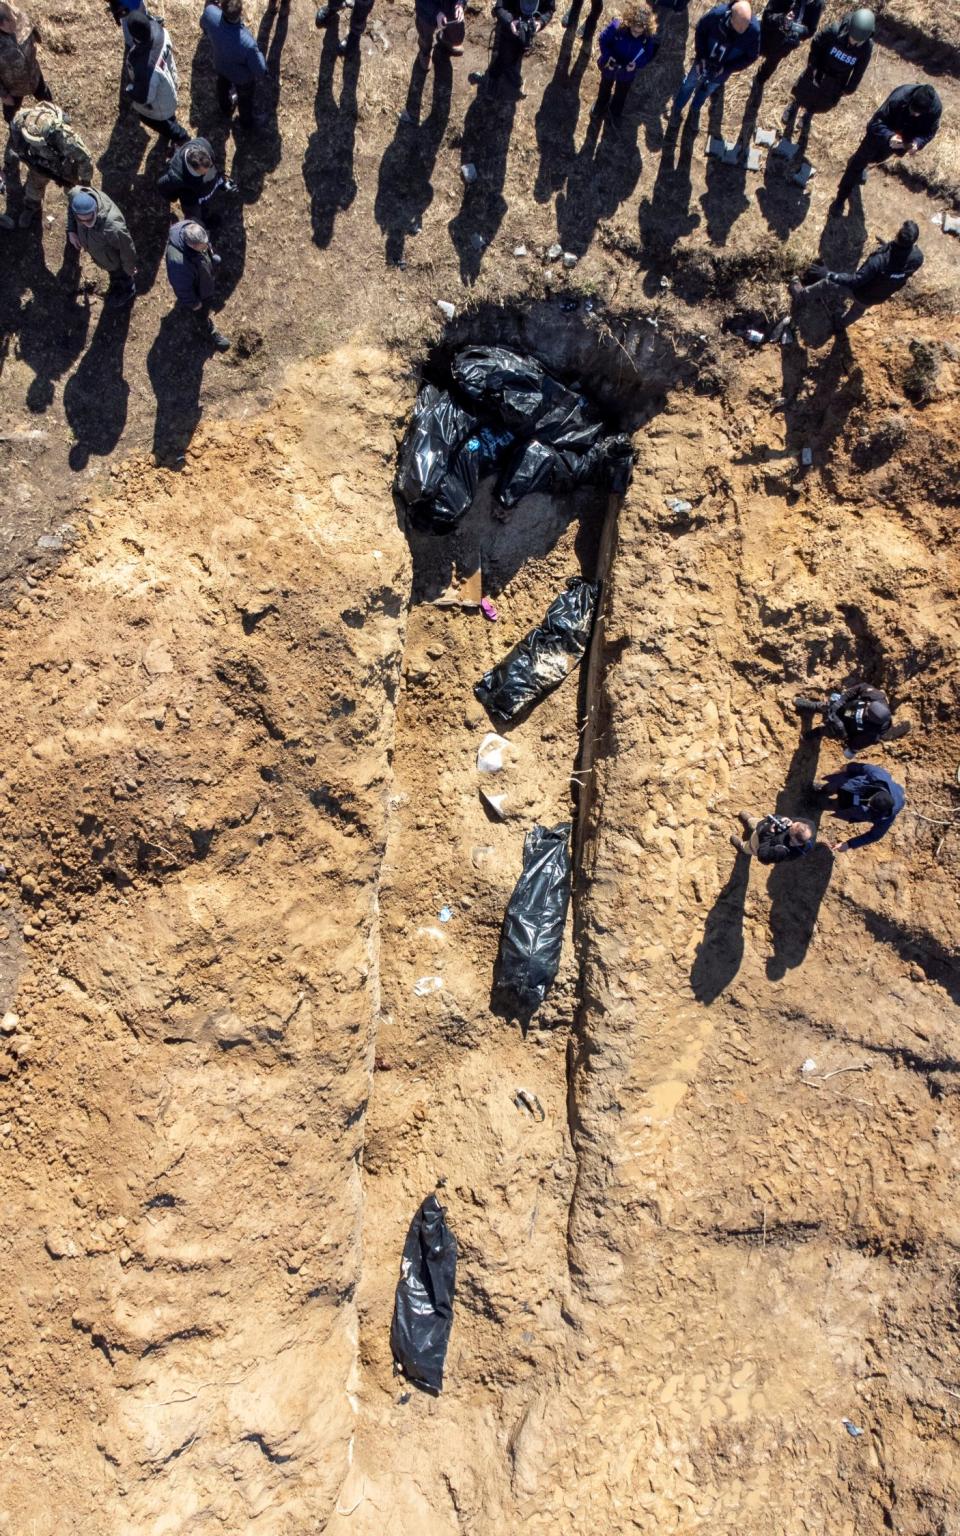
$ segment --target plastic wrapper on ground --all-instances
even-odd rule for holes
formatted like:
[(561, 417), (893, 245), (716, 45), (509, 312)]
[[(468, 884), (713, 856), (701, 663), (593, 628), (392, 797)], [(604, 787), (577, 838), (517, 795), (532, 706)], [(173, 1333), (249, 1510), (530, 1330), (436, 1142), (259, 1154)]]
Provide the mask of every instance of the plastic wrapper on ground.
[(446, 1223), (444, 1211), (433, 1194), (424, 1200), (411, 1223), (402, 1253), (400, 1278), (397, 1285), (390, 1339), (393, 1356), (408, 1381), (430, 1392), (438, 1393), (442, 1390), (444, 1365), (452, 1324), (457, 1254), (456, 1239)]
[(496, 980), (497, 991), (515, 998), (521, 1012), (531, 1013), (542, 1003), (556, 976), (560, 960), (571, 887), (571, 861), (569, 849), (570, 822), (548, 829), (536, 824), (525, 838), (522, 873), (514, 889), (504, 917)]

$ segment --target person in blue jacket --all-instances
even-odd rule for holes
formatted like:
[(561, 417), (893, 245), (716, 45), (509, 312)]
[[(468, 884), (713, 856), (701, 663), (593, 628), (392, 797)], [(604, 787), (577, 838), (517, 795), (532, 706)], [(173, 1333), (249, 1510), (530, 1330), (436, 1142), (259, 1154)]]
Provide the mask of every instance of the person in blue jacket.
[(222, 5), (211, 3), (206, 5), (201, 18), (201, 27), (211, 44), (217, 80), (217, 97), (219, 106), (224, 115), (231, 117), (235, 101), (240, 125), (248, 129), (256, 127), (254, 104), (257, 82), (267, 76), (266, 61), (249, 29), (242, 22), (242, 0), (223, 0)]
[(603, 116), (609, 105), (611, 118), (616, 122), (621, 119), (629, 91), (638, 71), (646, 67), (655, 56), (659, 43), (657, 35), (657, 15), (644, 0), (626, 0), (620, 17), (613, 19), (601, 32), (598, 49), (598, 65), (601, 77), (597, 96), (591, 115), (596, 117)]
[(835, 854), (866, 846), (882, 838), (890, 828), (905, 804), (905, 792), (885, 769), (874, 764), (854, 762), (814, 783), (813, 790), (821, 808), (832, 810), (835, 817), (841, 820), (870, 823), (869, 830), (845, 841), (831, 845)]
[(693, 114), (697, 116), (705, 100), (724, 85), (732, 74), (755, 63), (759, 55), (760, 43), (760, 28), (748, 0), (734, 0), (734, 3), (720, 4), (705, 13), (696, 26), (694, 60), (692, 67), (678, 90), (671, 109), (671, 118), (676, 121), (693, 97)]

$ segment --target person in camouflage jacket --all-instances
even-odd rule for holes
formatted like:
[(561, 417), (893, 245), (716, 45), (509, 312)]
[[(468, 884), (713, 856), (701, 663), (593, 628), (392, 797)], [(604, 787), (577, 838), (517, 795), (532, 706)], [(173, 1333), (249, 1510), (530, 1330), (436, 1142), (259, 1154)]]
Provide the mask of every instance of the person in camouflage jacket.
[(27, 177), (19, 223), (24, 229), (33, 223), (40, 211), (47, 185), (51, 181), (67, 189), (80, 184), (88, 185), (93, 177), (93, 163), (86, 145), (65, 118), (63, 112), (52, 103), (42, 102), (18, 109), (10, 125), (9, 153), (27, 166)]

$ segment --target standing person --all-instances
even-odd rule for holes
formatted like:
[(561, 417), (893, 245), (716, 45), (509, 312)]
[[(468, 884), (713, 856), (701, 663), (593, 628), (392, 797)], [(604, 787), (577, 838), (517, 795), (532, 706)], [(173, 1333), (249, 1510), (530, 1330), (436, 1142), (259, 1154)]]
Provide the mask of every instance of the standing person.
[(26, 14), (4, 0), (0, 0), (0, 94), (4, 120), (9, 124), (27, 95), (41, 101), (52, 101), (52, 95), (45, 81), (36, 53), (36, 45), (40, 40), (39, 29)]
[(487, 77), (489, 85), (497, 90), (502, 81), (517, 94), (522, 93), (522, 60), (532, 46), (535, 36), (548, 25), (555, 12), (555, 0), (495, 0), (494, 9), (497, 25), (493, 57)]
[(462, 3), (451, 4), (449, 0), (415, 0), (415, 19), (419, 48), (416, 64), (423, 70), (427, 70), (430, 64), (434, 43), (437, 42), (443, 51), (454, 58), (462, 55), (465, 36), (464, 13)]
[(220, 258), (214, 254), (206, 229), (196, 221), (184, 220), (170, 226), (165, 256), (166, 272), (178, 306), (193, 313), (199, 335), (219, 352), (229, 349), (231, 342), (215, 326), (210, 312), (215, 290), (215, 274)]
[(875, 20), (873, 10), (861, 8), (841, 20), (822, 29), (813, 39), (804, 71), (793, 87), (792, 100), (782, 117), (787, 137), (791, 134), (798, 112), (802, 110), (799, 140), (801, 151), (805, 148), (813, 115), (831, 111), (843, 97), (856, 91), (872, 57)]
[(85, 144), (66, 119), (61, 109), (49, 101), (18, 109), (11, 121), (8, 154), (25, 164), (28, 170), (23, 205), (18, 221), (20, 228), (27, 228), (35, 221), (41, 208), (47, 184), (51, 181), (67, 189), (79, 184), (89, 184), (93, 177), (93, 163)]
[(906, 84), (895, 89), (869, 121), (863, 139), (851, 157), (838, 186), (836, 196), (830, 209), (831, 215), (840, 213), (857, 185), (866, 182), (868, 165), (882, 163), (892, 155), (914, 155), (934, 138), (939, 128), (942, 109), (940, 98), (932, 86), (925, 84)]
[(206, 5), (201, 18), (201, 27), (211, 44), (217, 80), (217, 98), (220, 109), (226, 117), (231, 117), (235, 101), (240, 125), (246, 129), (256, 129), (255, 100), (257, 82), (267, 77), (266, 61), (253, 36), (242, 20), (242, 0), (223, 0), (222, 6), (212, 3)]
[(696, 119), (704, 102), (725, 84), (732, 74), (752, 65), (760, 53), (760, 28), (747, 0), (735, 0), (735, 3), (720, 4), (705, 13), (697, 24), (695, 32), (694, 61), (673, 102), (670, 115), (672, 120), (677, 121), (692, 98), (692, 115)]
[(234, 194), (237, 190), (236, 183), (223, 175), (217, 167), (211, 142), (204, 138), (197, 138), (177, 147), (158, 180), (158, 191), (171, 202), (179, 200), (184, 219), (198, 222), (209, 228), (220, 220), (216, 209), (217, 193)]
[(122, 213), (105, 192), (86, 186), (73, 188), (68, 198), (67, 239), (69, 246), (76, 252), (86, 251), (98, 266), (110, 274), (110, 284), (106, 303), (112, 307), (119, 307), (132, 303), (136, 295), (137, 253)]
[[(342, 58), (359, 52), (360, 40), (364, 33), (369, 16), (373, 8), (374, 0), (354, 0), (351, 10), (350, 21), (346, 38), (338, 41), (337, 52)], [(327, 0), (316, 11), (315, 24), (318, 29), (322, 29), (332, 22), (336, 22), (340, 12), (344, 7), (346, 0)]]
[(851, 758), (864, 749), (905, 738), (910, 732), (909, 721), (895, 725), (888, 697), (884, 691), (864, 683), (859, 683), (842, 690), (832, 691), (827, 698), (811, 698), (799, 695), (794, 698), (794, 707), (800, 715), (823, 715), (823, 725), (806, 730), (805, 734), (809, 739), (823, 735), (842, 744), (846, 755)]
[(816, 829), (810, 821), (771, 813), (759, 818), (741, 810), (738, 815), (747, 835), (745, 839), (731, 833), (730, 841), (737, 851), (748, 856), (755, 856), (761, 864), (778, 864), (795, 860), (811, 852), (816, 844)]
[(876, 765), (854, 762), (814, 783), (813, 792), (822, 808), (831, 810), (836, 818), (852, 822), (867, 822), (871, 824), (869, 830), (855, 837), (831, 846), (836, 854), (869, 845), (885, 835), (905, 804), (905, 792), (886, 770)]
[[(856, 272), (833, 272), (820, 263), (813, 264), (808, 271), (812, 281), (806, 285), (798, 278), (793, 278), (788, 287), (794, 302), (804, 295), (822, 297), (836, 294), (852, 301), (850, 307), (836, 320), (835, 331), (845, 330), (861, 318), (868, 309), (885, 302), (898, 292), (922, 266), (925, 257), (917, 244), (919, 230), (915, 221), (905, 221), (893, 240), (881, 245)], [(774, 329), (773, 338), (780, 339), (778, 334), (789, 321), (788, 317)]]
[(819, 26), (823, 11), (823, 0), (768, 0), (760, 21), (760, 53), (763, 58), (754, 81), (759, 88), (765, 85), (782, 62), (805, 41), (813, 36)]
[(609, 106), (611, 118), (617, 123), (621, 119), (629, 91), (638, 71), (646, 67), (655, 56), (659, 43), (657, 32), (658, 18), (646, 0), (625, 0), (621, 17), (613, 19), (603, 30), (599, 38), (598, 61), (600, 84), (591, 116), (602, 116)]
[(185, 142), (189, 137), (188, 131), (176, 120), (178, 76), (170, 37), (163, 24), (141, 9), (130, 13), (123, 23), (123, 30), (130, 44), (125, 63), (131, 80), (126, 88), (135, 112), (146, 125), (171, 144)]

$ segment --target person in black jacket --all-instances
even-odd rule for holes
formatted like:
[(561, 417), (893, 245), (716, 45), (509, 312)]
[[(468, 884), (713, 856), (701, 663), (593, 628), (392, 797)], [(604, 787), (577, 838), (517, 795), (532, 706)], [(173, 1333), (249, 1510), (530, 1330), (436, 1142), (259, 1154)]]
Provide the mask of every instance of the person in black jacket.
[(824, 736), (843, 744), (845, 756), (851, 758), (867, 748), (901, 739), (910, 733), (910, 723), (904, 722), (895, 725), (888, 697), (883, 690), (864, 683), (857, 683), (845, 689), (833, 691), (825, 698), (811, 698), (799, 695), (794, 698), (794, 707), (801, 716), (823, 715), (823, 725), (806, 730), (804, 734), (809, 740)]
[(795, 301), (804, 296), (826, 297), (836, 293), (852, 301), (849, 308), (836, 320), (835, 331), (845, 330), (863, 316), (867, 309), (885, 302), (900, 290), (923, 264), (924, 256), (918, 245), (919, 229), (915, 222), (908, 220), (902, 226), (893, 240), (881, 245), (856, 272), (849, 273), (829, 271), (822, 263), (814, 263), (809, 269), (810, 282), (804, 283), (798, 278), (792, 279), (789, 286), (791, 298)]
[(768, 0), (760, 21), (760, 49), (762, 61), (755, 77), (755, 87), (761, 87), (767, 83), (783, 60), (815, 34), (822, 16), (824, 0)]
[(669, 113), (675, 123), (692, 98), (691, 116), (696, 119), (704, 102), (723, 86), (732, 74), (752, 65), (759, 56), (760, 40), (760, 27), (747, 0), (733, 0), (733, 3), (719, 4), (707, 11), (698, 21), (694, 36), (694, 59), (691, 68), (677, 91)]
[(868, 165), (880, 163), (893, 155), (914, 155), (933, 139), (939, 128), (942, 106), (939, 96), (932, 86), (925, 84), (906, 84), (895, 89), (869, 121), (863, 139), (851, 157), (838, 186), (836, 196), (830, 209), (831, 215), (840, 213), (857, 185), (866, 182)]
[(737, 814), (748, 837), (743, 838), (731, 833), (730, 841), (737, 851), (749, 857), (755, 855), (761, 864), (777, 864), (795, 860), (811, 852), (816, 844), (816, 829), (810, 821), (773, 814), (758, 818), (742, 811)]
[(806, 145), (813, 115), (833, 110), (843, 96), (852, 94), (858, 88), (872, 56), (875, 19), (872, 10), (861, 8), (842, 20), (822, 29), (811, 42), (806, 68), (793, 87), (793, 99), (783, 115), (786, 136), (791, 133), (799, 111), (803, 113), (800, 124), (799, 146), (802, 153)]
[(487, 77), (488, 84), (495, 89), (504, 83), (518, 94), (522, 89), (522, 59), (532, 45), (534, 37), (550, 22), (555, 10), (555, 0), (496, 0), (494, 7), (497, 26), (493, 57)]
[(217, 168), (211, 143), (203, 138), (196, 138), (178, 147), (167, 164), (158, 181), (158, 191), (171, 202), (179, 200), (184, 219), (199, 222), (209, 229), (220, 221), (216, 207), (219, 193), (236, 193), (236, 183), (224, 176)]

